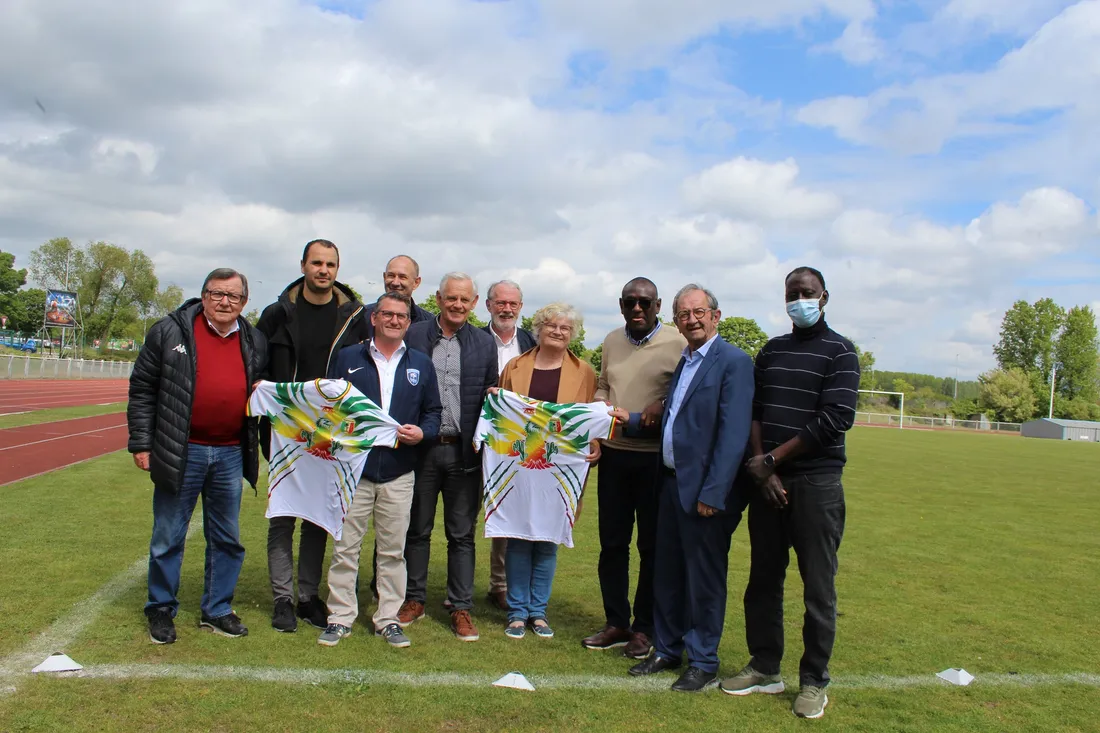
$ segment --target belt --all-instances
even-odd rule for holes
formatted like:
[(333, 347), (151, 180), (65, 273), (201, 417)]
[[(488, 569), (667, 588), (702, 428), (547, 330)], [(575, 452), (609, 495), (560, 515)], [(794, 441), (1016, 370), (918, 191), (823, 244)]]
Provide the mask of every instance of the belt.
[(452, 444), (456, 444), (460, 442), (461, 438), (459, 435), (439, 435), (437, 439), (438, 443), (445, 445)]

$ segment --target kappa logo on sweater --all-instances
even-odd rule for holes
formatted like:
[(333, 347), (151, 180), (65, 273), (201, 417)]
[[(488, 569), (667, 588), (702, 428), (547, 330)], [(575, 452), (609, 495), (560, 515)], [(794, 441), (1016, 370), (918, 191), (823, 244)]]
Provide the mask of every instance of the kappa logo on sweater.
[(171, 350), (173, 350), (181, 354), (186, 355), (187, 353), (186, 347), (182, 344), (178, 344)]

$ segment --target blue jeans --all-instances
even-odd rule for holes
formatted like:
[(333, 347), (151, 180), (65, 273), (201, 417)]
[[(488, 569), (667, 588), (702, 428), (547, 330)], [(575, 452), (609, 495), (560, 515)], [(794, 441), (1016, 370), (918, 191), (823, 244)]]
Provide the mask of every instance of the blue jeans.
[(509, 605), (508, 622), (539, 618), (545, 619), (555, 573), (558, 545), (552, 542), (508, 538), (506, 555), (507, 599)]
[(241, 448), (237, 446), (209, 446), (190, 443), (180, 488), (177, 494), (164, 487), (155, 487), (153, 497), (153, 528), (149, 557), (147, 615), (158, 609), (168, 610), (172, 617), (176, 616), (179, 604), (177, 599), (185, 541), (190, 521), (200, 493), (203, 501), (203, 529), (206, 542), (204, 588), (201, 603), (203, 617), (216, 618), (229, 614), (245, 551), (240, 543), (239, 524), (243, 471)]

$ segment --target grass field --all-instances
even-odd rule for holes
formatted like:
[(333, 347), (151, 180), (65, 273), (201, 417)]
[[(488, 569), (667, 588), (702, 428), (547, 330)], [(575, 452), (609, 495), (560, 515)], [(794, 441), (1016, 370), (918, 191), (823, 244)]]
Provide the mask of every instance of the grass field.
[(17, 414), (12, 414), (0, 416), (0, 429), (45, 423), (106, 414), (124, 412), (126, 408), (126, 402), (119, 402), (102, 405), (85, 405), (81, 406), (33, 410)]
[[(585, 651), (578, 640), (603, 622), (596, 572), (598, 550), (596, 502), (590, 501), (578, 526), (576, 550), (562, 550), (549, 616), (558, 636), (510, 641), (502, 633), (504, 613), (475, 608), (483, 639), (474, 645), (453, 640), (442, 608), (445, 552), (440, 527), (433, 550), (428, 618), (408, 628), (413, 647), (393, 651), (361, 625), (335, 649), (319, 647), (312, 628), (283, 636), (270, 629), (263, 495), (244, 494), (242, 524), (247, 554), (235, 604), (251, 635), (233, 641), (197, 630), (202, 571), (202, 533), (195, 534), (185, 561), (177, 644), (161, 648), (149, 643), (141, 610), (145, 593), (143, 560), (151, 524), (148, 478), (134, 470), (126, 454), (117, 454), (2, 488), (0, 666), (0, 731), (288, 730), (531, 730), (799, 730), (806, 726), (849, 731), (1096, 731), (1100, 725), (1100, 592), (1100, 498), (1096, 477), (1098, 446), (963, 434), (857, 428), (850, 436), (850, 461), (845, 483), (849, 511), (838, 582), (841, 614), (828, 712), (821, 721), (799, 721), (789, 713), (791, 696), (734, 698), (712, 691), (695, 697), (666, 691), (675, 677), (635, 681), (625, 674), (630, 662), (610, 652)], [(740, 598), (748, 572), (747, 533), (742, 525), (733, 539), (726, 630), (720, 649), (723, 673), (733, 673), (746, 661)], [(797, 685), (802, 590), (796, 572), (788, 580), (786, 680)], [(87, 678), (30, 677), (24, 673), (51, 651), (64, 651), (86, 666)], [(521, 671), (539, 688), (533, 693), (496, 689), (488, 683), (509, 671)], [(978, 677), (968, 689), (937, 682), (935, 671), (962, 666)], [(483, 599), (487, 582), (487, 541), (480, 541), (476, 600)]]

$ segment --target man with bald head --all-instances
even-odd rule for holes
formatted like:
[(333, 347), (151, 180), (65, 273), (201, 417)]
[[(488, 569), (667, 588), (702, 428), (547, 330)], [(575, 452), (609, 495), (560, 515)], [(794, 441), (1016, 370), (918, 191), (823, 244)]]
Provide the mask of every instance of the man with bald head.
[[(383, 273), (384, 292), (397, 292), (407, 296), (414, 301), (411, 323), (417, 323), (430, 320), (434, 318), (433, 314), (415, 304), (415, 292), (421, 283), (420, 271), (418, 263), (408, 255), (401, 254), (393, 257), (389, 260)], [(365, 316), (365, 322), (371, 325), (371, 314), (375, 308), (374, 304), (366, 305)], [(371, 332), (369, 337), (373, 337), (373, 327), (370, 327)]]
[[(660, 442), (657, 437), (617, 437), (603, 443), (598, 485), (600, 552), (598, 571), (606, 619), (605, 627), (581, 642), (589, 649), (604, 650), (623, 646), (624, 657), (645, 658), (652, 647), (654, 550), (656, 544), (658, 475), (655, 469)], [(663, 326), (658, 317), (662, 305), (654, 282), (639, 276), (624, 285), (619, 303), (626, 325), (611, 332), (603, 341), (602, 364), (595, 397), (632, 412), (644, 412), (648, 427), (655, 425), (686, 341), (674, 327)], [(629, 595), (629, 556), (636, 518), (640, 566), (632, 610)]]

